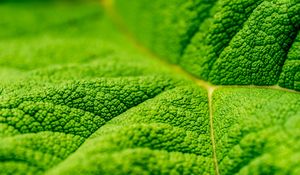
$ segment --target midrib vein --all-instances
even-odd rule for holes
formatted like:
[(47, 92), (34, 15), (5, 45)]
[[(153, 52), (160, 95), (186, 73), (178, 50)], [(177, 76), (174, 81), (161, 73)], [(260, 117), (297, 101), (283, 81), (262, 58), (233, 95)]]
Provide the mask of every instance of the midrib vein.
[(213, 108), (212, 99), (213, 93), (215, 89), (214, 88), (210, 88), (206, 91), (208, 91), (208, 103), (209, 111), (210, 127), (210, 134), (212, 147), (213, 153), (212, 152), (214, 166), (215, 174), (218, 175), (219, 175), (219, 168), (217, 158), (216, 149), (215, 136), (213, 122)]
[(245, 85), (214, 85), (209, 82), (202, 80), (197, 77), (186, 71), (181, 67), (175, 64), (173, 64), (161, 58), (147, 48), (137, 40), (135, 38), (123, 22), (121, 18), (115, 11), (113, 5), (113, 0), (100, 0), (101, 3), (108, 15), (118, 27), (124, 34), (130, 42), (132, 42), (137, 49), (142, 52), (148, 55), (152, 59), (157, 62), (167, 67), (172, 70), (178, 74), (182, 75), (188, 79), (192, 80), (198, 86), (207, 90), (208, 100), (209, 115), (210, 125), (210, 134), (213, 154), (212, 152), (215, 175), (219, 175), (219, 168), (217, 158), (216, 148), (215, 135), (213, 123), (213, 94), (216, 89), (223, 88), (250, 88), (269, 89), (278, 90), (287, 92), (300, 94), (300, 92), (293, 90), (281, 87), (277, 85), (269, 86)]

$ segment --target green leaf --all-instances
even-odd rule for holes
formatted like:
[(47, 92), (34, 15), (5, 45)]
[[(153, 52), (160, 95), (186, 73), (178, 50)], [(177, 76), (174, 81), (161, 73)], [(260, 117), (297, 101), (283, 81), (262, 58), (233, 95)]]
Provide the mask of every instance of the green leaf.
[[(147, 0), (131, 1), (130, 3), (124, 0), (116, 0), (116, 6), (122, 17), (128, 25), (130, 30), (134, 32), (138, 39), (157, 54), (167, 58), (201, 79), (206, 80), (218, 85), (274, 85), (278, 84), (283, 87), (299, 90), (299, 53), (299, 37), (295, 39), (299, 31), (300, 25), (300, 5), (298, 0), (276, 0), (272, 1), (268, 0), (222, 0), (218, 1), (196, 0), (183, 1), (179, 0), (175, 0), (171, 3), (167, 1), (160, 0), (152, 3), (147, 3)], [(141, 7), (147, 4), (147, 7)]]
[[(144, 0), (134, 1), (116, 0), (115, 3), (103, 1), (105, 11), (96, 3), (0, 3), (0, 138), (0, 174), (45, 174), (49, 175), (66, 174), (299, 174), (300, 154), (300, 115), (299, 70), (299, 11), (300, 3), (296, 0), (256, 1), (237, 0), (211, 1), (200, 0), (190, 1), (168, 1), (158, 0), (150, 3)], [(142, 44), (133, 44), (140, 41), (152, 51), (147, 50)]]

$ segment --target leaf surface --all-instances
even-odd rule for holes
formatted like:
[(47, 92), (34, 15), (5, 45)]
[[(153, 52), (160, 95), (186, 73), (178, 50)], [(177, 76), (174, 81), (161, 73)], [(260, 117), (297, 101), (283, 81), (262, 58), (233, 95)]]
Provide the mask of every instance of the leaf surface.
[[(299, 42), (299, 2), (295, 0), (257, 1), (234, 0), (212, 1), (197, 0), (193, 1), (156, 1), (148, 4), (146, 0), (130, 1), (116, 0), (114, 4), (104, 3), (105, 11), (98, 4), (82, 3), (71, 4), (50, 3), (46, 6), (38, 3), (0, 3), (0, 12), (3, 17), (0, 23), (1, 38), (0, 45), (0, 174), (201, 174), (298, 174), (300, 161), (300, 99), (298, 78)], [(151, 54), (141, 45), (135, 46), (124, 33), (119, 31), (108, 17), (109, 15), (135, 38), (151, 50)]]

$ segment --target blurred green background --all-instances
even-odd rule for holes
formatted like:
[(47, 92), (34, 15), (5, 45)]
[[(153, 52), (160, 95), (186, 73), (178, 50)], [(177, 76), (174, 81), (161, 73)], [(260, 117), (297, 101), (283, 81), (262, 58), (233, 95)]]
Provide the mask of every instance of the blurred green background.
[(73, 1), (49, 0), (44, 1), (30, 0), (6, 0), (0, 2), (0, 62), (1, 70), (8, 69), (14, 69), (18, 71), (23, 70), (30, 70), (54, 64), (87, 62), (87, 61), (95, 59), (102, 54), (101, 51), (104, 44), (104, 37), (108, 40), (113, 40), (115, 34), (111, 32), (113, 28), (106, 18), (99, 1), (89, 0), (91, 1), (81, 0)]

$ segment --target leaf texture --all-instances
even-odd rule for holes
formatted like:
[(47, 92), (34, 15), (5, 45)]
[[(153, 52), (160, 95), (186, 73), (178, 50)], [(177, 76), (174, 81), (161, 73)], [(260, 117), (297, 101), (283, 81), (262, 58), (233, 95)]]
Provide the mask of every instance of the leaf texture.
[[(168, 58), (201, 79), (209, 81), (217, 85), (274, 85), (278, 84), (282, 87), (299, 90), (298, 85), (298, 66), (288, 66), (289, 59), (290, 55), (295, 55), (293, 50), (299, 50), (296, 37), (300, 27), (300, 5), (298, 0), (277, 0), (273, 1), (267, 0), (254, 1), (244, 0), (226, 0), (212, 1), (200, 0), (180, 1), (171, 3), (164, 1), (158, 1), (144, 8), (136, 8), (148, 2), (146, 1), (135, 1), (128, 3), (122, 0), (117, 0), (116, 5), (126, 23), (141, 41), (157, 54)], [(166, 40), (172, 43), (164, 42), (162, 47), (155, 42), (163, 43), (161, 40)], [(201, 10), (199, 15), (195, 9), (202, 9), (205, 5), (205, 10)], [(147, 22), (140, 24), (142, 20), (138, 18), (148, 19)], [(176, 48), (173, 54), (164, 53)], [(145, 35), (153, 39), (141, 38), (140, 35)], [(173, 37), (183, 42), (173, 42)], [(194, 31), (192, 35), (187, 34), (190, 30)], [(135, 14), (141, 14), (137, 18)], [(149, 18), (143, 18), (146, 14)], [(186, 32), (183, 35), (181, 29)], [(142, 29), (147, 26), (147, 30)], [(172, 26), (169, 21), (172, 21)]]
[[(207, 0), (169, 1), (158, 0), (150, 3), (145, 0), (131, 1), (117, 0), (113, 3), (106, 0), (102, 9), (99, 3), (35, 3), (27, 1), (23, 3), (0, 3), (0, 68), (0, 174), (45, 174), (49, 175), (68, 174), (245, 174), (299, 174), (300, 154), (300, 123), (299, 64), (299, 21), (300, 3), (296, 0), (253, 1), (239, 0), (205, 1)], [(135, 38), (151, 50), (153, 54), (143, 51), (143, 46), (136, 46), (113, 24), (114, 20)], [(158, 60), (155, 54), (171, 63)]]

